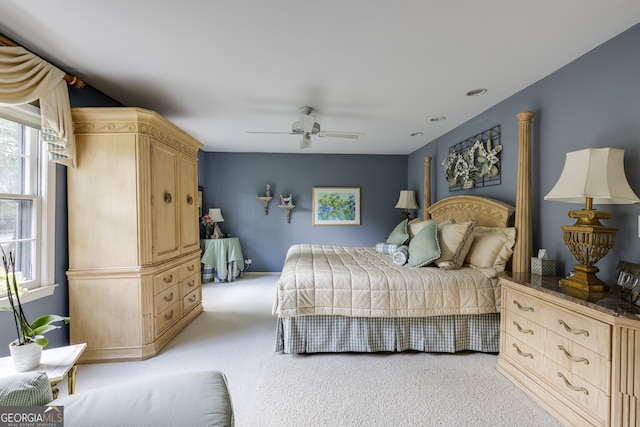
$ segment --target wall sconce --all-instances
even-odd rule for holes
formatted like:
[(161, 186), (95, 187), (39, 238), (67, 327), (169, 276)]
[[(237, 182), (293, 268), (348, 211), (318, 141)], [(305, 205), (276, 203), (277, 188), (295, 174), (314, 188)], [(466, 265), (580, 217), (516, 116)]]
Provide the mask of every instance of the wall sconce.
[(418, 208), (415, 197), (414, 191), (408, 190), (401, 190), (399, 198), (397, 203), (395, 207), (403, 209), (401, 220), (410, 219), (411, 216), (408, 209), (416, 209)]
[(261, 196), (259, 196), (256, 198), (262, 202), (263, 202), (264, 210), (265, 215), (268, 215), (269, 207), (269, 203), (272, 199), (273, 198), (271, 194), (271, 188), (270, 184), (266, 184), (265, 189), (265, 194)]
[(280, 194), (280, 203), (279, 208), (285, 209), (287, 223), (290, 223), (291, 217), (291, 210), (295, 208), (295, 204), (293, 202), (292, 194), (288, 194), (290, 195), (288, 197), (284, 197)]
[(559, 281), (562, 285), (588, 292), (605, 292), (610, 288), (595, 275), (600, 269), (594, 265), (614, 246), (617, 228), (603, 226), (599, 220), (611, 218), (611, 213), (593, 209), (593, 204), (632, 204), (640, 201), (629, 185), (624, 170), (624, 150), (612, 148), (600, 148), (598, 149), (588, 149), (567, 153), (563, 170), (558, 181), (544, 199), (573, 203), (586, 203), (585, 209), (569, 211), (568, 216), (577, 220), (574, 225), (560, 227), (563, 231), (563, 241), (578, 262), (574, 267), (576, 273)]
[(209, 216), (214, 225), (214, 229), (213, 231), (212, 238), (217, 239), (224, 237), (218, 225), (219, 222), (224, 222), (224, 218), (222, 217), (220, 208), (209, 208)]

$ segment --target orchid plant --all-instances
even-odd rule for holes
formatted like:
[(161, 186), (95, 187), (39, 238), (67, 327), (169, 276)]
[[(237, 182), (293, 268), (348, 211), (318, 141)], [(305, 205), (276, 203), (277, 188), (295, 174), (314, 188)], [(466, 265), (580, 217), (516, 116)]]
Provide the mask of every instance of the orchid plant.
[(18, 339), (12, 344), (17, 345), (25, 345), (29, 343), (34, 343), (44, 347), (50, 342), (42, 334), (61, 327), (53, 323), (64, 321), (65, 325), (69, 323), (70, 318), (56, 315), (45, 315), (38, 317), (34, 322), (29, 323), (23, 310), (20, 298), (26, 295), (29, 292), (21, 286), (22, 278), (21, 273), (15, 271), (15, 260), (12, 250), (7, 257), (4, 248), (0, 247), (2, 252), (3, 270), (3, 275), (0, 274), (5, 283), (5, 292), (0, 292), (0, 297), (6, 296), (10, 306), (8, 307), (0, 307), (0, 311), (12, 311)]

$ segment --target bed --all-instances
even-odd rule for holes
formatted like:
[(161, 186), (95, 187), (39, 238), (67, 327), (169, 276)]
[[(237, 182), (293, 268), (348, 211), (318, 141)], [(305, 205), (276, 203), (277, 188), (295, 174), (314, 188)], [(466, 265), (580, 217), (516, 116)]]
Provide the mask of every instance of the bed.
[[(466, 350), (493, 353), (499, 352), (500, 296), (499, 277), (507, 270), (527, 272), (532, 251), (530, 241), (531, 230), (530, 169), (530, 127), (532, 112), (518, 113), (519, 125), (518, 187), (515, 207), (493, 199), (466, 195), (450, 197), (430, 204), (430, 158), (425, 158), (423, 217), (404, 225), (410, 236), (405, 253), (411, 263), (403, 265), (403, 255), (396, 246), (351, 247), (305, 244), (293, 245), (288, 251), (279, 280), (273, 311), (277, 318), (276, 351), (286, 353), (351, 352), (399, 352), (408, 350), (452, 353)], [(434, 259), (434, 240), (438, 246), (438, 257)]]

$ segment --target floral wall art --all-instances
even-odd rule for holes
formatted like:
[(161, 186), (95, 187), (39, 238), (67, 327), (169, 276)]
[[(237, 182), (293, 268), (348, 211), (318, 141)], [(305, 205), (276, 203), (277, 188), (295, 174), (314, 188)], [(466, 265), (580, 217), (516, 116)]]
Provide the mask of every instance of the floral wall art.
[(483, 132), (458, 143), (450, 147), (448, 157), (441, 162), (447, 180), (449, 184), (449, 190), (454, 191), (501, 184), (500, 163), (500, 155), (502, 148), (500, 140), (501, 136), (501, 126), (497, 125)]

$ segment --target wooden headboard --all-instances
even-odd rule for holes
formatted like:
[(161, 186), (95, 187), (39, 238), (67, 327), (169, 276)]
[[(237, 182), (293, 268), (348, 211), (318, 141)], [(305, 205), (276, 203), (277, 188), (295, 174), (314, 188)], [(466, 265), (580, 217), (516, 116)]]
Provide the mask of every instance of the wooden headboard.
[(515, 212), (514, 221), (517, 237), (512, 258), (512, 272), (529, 273), (533, 249), (532, 240), (532, 231), (531, 170), (531, 123), (534, 113), (530, 111), (524, 111), (516, 114), (519, 124), (517, 178), (516, 203), (515, 209), (508, 204), (492, 199), (474, 196), (455, 196), (443, 199), (431, 205), (431, 157), (424, 157), (424, 176), (423, 217), (443, 221), (452, 217), (458, 222), (463, 222), (470, 218), (475, 218), (479, 225), (490, 226), (507, 226), (511, 215)]
[(439, 223), (452, 218), (458, 223), (464, 222), (471, 218), (475, 219), (478, 225), (494, 227), (507, 227), (511, 216), (515, 209), (514, 207), (502, 202), (488, 198), (467, 195), (449, 197), (435, 203), (427, 209), (429, 215), (424, 218), (436, 219)]

